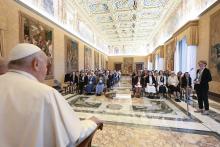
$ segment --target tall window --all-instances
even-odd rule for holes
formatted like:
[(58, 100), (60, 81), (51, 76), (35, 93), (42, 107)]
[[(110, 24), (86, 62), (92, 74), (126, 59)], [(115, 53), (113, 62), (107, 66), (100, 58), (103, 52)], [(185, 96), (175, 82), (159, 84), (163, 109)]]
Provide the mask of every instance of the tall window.
[(151, 63), (150, 59), (148, 59), (148, 65), (147, 63), (148, 67), (147, 66), (148, 70), (152, 70), (152, 61)]
[(182, 71), (183, 73), (185, 72), (189, 72), (192, 78), (196, 77), (195, 76), (196, 66), (196, 58), (197, 46), (191, 46), (193, 45), (188, 46), (187, 43), (186, 37), (183, 38), (183, 39), (178, 42), (177, 42), (175, 54), (174, 67), (175, 72)]
[(183, 39), (178, 42), (177, 41), (177, 46), (175, 54), (175, 69), (174, 67), (175, 72), (182, 71), (182, 72), (186, 72), (187, 70), (187, 46), (186, 37), (183, 38)]
[(159, 59), (160, 61), (160, 56), (157, 54), (156, 53), (155, 60), (155, 70), (160, 70), (159, 65), (160, 67)]
[(184, 37), (179, 43), (179, 65), (180, 69), (178, 70), (185, 72), (187, 71), (187, 63), (186, 65), (187, 61), (187, 46), (186, 37)]

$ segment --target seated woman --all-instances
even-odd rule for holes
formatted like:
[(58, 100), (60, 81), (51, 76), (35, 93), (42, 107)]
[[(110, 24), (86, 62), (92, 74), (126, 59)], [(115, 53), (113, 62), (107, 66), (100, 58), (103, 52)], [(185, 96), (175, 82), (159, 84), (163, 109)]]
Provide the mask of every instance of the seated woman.
[(181, 81), (181, 86), (184, 90), (187, 98), (189, 95), (190, 97), (192, 85), (192, 80), (189, 73), (187, 72), (186, 71), (181, 79), (182, 83)]
[(86, 77), (84, 71), (80, 71), (79, 78), (79, 94), (83, 94), (84, 87), (86, 84)]
[(159, 71), (159, 74), (157, 78), (157, 82), (158, 84), (157, 89), (160, 95), (160, 97), (165, 97), (165, 93), (167, 92), (167, 87), (166, 86), (167, 82), (166, 77), (163, 72), (164, 71)]
[(146, 85), (145, 92), (149, 94), (150, 98), (151, 97), (156, 93), (156, 81), (154, 76), (153, 75), (152, 71), (149, 71), (148, 75), (145, 80)]
[(88, 74), (88, 82), (85, 88), (85, 90), (87, 94), (91, 94), (94, 93), (96, 81), (96, 78), (93, 72), (90, 73), (92, 74)]
[(178, 84), (179, 82), (177, 77), (175, 73), (175, 72), (172, 71), (170, 76), (168, 78), (168, 88), (170, 93), (175, 95), (176, 96), (175, 100), (178, 101), (179, 101), (178, 96), (179, 98), (178, 88)]
[(182, 86), (181, 88), (182, 82), (182, 75), (183, 75), (182, 71), (180, 71), (177, 73), (177, 77), (179, 82), (177, 87), (178, 89), (179, 94), (180, 92), (180, 97), (182, 97), (181, 92)]
[(101, 76), (99, 76), (99, 78), (98, 82), (96, 86), (96, 94), (97, 96), (101, 96), (101, 95), (103, 92), (105, 87), (104, 84), (104, 78)]
[(139, 71), (137, 76), (135, 77), (134, 82), (134, 88), (135, 86), (134, 95), (135, 97), (140, 98), (142, 92), (142, 88), (144, 83), (144, 79), (145, 78), (141, 77), (141, 72)]

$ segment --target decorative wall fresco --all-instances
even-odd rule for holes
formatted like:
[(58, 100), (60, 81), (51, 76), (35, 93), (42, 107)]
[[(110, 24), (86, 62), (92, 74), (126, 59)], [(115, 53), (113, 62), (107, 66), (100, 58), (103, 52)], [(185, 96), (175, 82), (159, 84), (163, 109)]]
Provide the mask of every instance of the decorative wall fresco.
[(133, 72), (133, 57), (124, 57), (123, 60), (124, 64), (122, 65), (124, 65), (123, 74), (129, 75), (130, 74)]
[[(81, 13), (81, 9), (78, 9), (79, 5), (75, 3), (81, 2), (80, 3), (85, 1), (73, 0), (75, 1), (67, 0), (15, 0), (18, 2), (23, 4), (32, 9), (33, 9), (42, 15), (46, 17), (50, 17), (49, 19), (60, 26), (64, 29), (72, 33), (76, 33), (81, 37), (87, 41), (89, 41), (89, 45), (94, 45), (97, 49), (106, 53), (108, 52), (108, 45), (105, 40), (94, 27), (91, 23), (91, 21), (87, 21), (88, 17), (87, 17)], [(97, 6), (93, 5), (92, 5), (88, 7), (93, 9)], [(97, 20), (104, 20), (102, 16)]]
[(176, 48), (176, 41), (173, 39), (169, 41), (170, 42), (165, 43), (165, 53), (164, 55), (165, 59), (165, 63), (166, 67), (165, 68), (166, 70), (170, 70), (173, 71), (174, 69), (174, 55)]
[(54, 6), (53, 8), (54, 4), (54, 0), (43, 0), (43, 7), (46, 12), (51, 15), (54, 15)]
[(99, 68), (99, 52), (95, 51), (94, 52), (94, 68), (97, 69)]
[(44, 51), (48, 58), (48, 68), (47, 75), (46, 79), (52, 79), (53, 77), (53, 47), (53, 29), (44, 24), (37, 20), (31, 17), (24, 13), (20, 12), (20, 42), (29, 43), (36, 45)]
[(220, 26), (219, 28), (220, 20), (220, 10), (219, 10), (211, 16), (210, 21), (210, 52), (209, 67), (212, 74), (213, 80), (216, 81), (220, 82)]
[(78, 29), (79, 27), (79, 32), (81, 35), (82, 36), (87, 40), (91, 42), (94, 42), (94, 34), (90, 27), (84, 22), (80, 20), (79, 19), (79, 24)]
[(154, 49), (158, 46), (163, 43), (173, 35), (180, 27), (188, 22), (188, 21), (196, 19), (200, 14), (218, 0), (182, 0), (184, 1), (180, 1), (180, 3), (177, 8), (174, 9), (175, 13), (172, 13), (163, 24), (161, 24), (154, 36), (151, 42), (152, 44), (152, 48), (154, 48)]
[(92, 67), (92, 61), (91, 63), (92, 59), (92, 50), (89, 48), (85, 46), (84, 47), (84, 69), (91, 69)]
[(77, 71), (78, 69), (78, 64), (79, 58), (78, 51), (79, 53), (78, 48), (78, 43), (75, 41), (74, 41), (66, 36), (65, 37), (65, 65), (66, 73), (69, 73), (73, 71)]
[(102, 54), (100, 54), (101, 58), (101, 68), (105, 68), (105, 56)]

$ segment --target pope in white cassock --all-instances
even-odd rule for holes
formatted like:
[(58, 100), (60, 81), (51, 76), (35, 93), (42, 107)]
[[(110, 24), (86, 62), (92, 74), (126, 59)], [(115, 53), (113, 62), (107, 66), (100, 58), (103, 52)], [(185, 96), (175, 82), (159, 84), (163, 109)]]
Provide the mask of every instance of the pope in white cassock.
[(47, 56), (36, 46), (31, 44), (23, 43), (13, 48), (9, 54), (8, 62), (9, 60), (9, 71), (6, 73), (0, 76), (0, 146), (5, 147), (72, 147), (76, 146), (92, 133), (101, 122), (97, 118), (93, 117), (87, 120), (80, 121), (70, 106), (63, 97), (63, 96), (54, 89), (42, 83), (47, 73)]

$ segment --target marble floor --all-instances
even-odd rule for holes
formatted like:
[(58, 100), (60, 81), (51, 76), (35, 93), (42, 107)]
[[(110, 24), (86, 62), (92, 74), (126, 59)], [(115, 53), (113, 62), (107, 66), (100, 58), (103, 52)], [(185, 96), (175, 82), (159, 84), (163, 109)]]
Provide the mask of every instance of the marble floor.
[(117, 95), (112, 99), (106, 98), (105, 96), (71, 95), (66, 95), (65, 98), (73, 108), (73, 109), (82, 120), (92, 116), (95, 116), (104, 121), (104, 126), (103, 130), (96, 133), (93, 140), (92, 146), (97, 147), (155, 147), (153, 146), (162, 147), (197, 147), (220, 147), (220, 104), (210, 100), (211, 111), (211, 115), (205, 116), (194, 112), (196, 103), (196, 100), (193, 104), (189, 105), (189, 112), (187, 112), (187, 106), (185, 102), (176, 102), (171, 99), (150, 99), (146, 97), (138, 98), (131, 98), (130, 77), (122, 77), (121, 81), (112, 89)]

